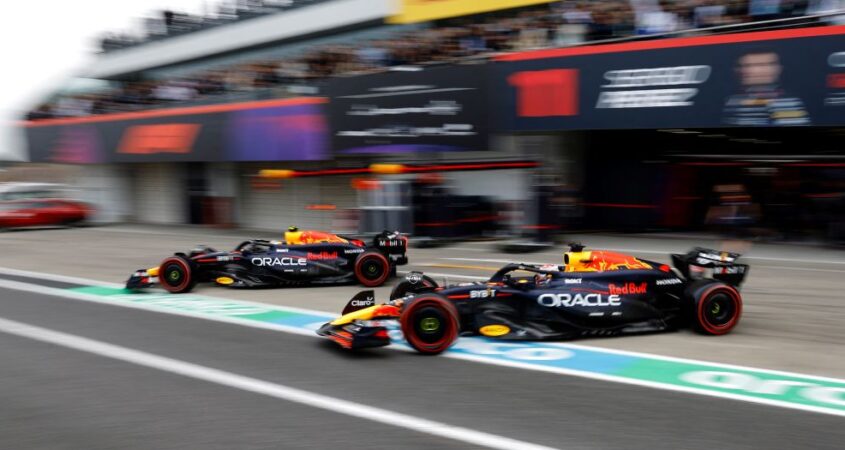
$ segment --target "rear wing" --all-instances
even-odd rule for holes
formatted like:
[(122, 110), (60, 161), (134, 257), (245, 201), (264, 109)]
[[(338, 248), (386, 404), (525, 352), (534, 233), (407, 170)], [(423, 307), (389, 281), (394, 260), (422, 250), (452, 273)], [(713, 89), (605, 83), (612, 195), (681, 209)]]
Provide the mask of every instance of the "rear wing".
[(384, 231), (373, 238), (373, 246), (387, 256), (392, 265), (402, 265), (407, 264), (408, 260), (406, 254), (408, 243), (408, 238), (397, 231), (392, 232), (388, 231)]
[(749, 270), (749, 265), (741, 264), (736, 262), (741, 255), (737, 253), (728, 252), (697, 247), (684, 254), (671, 254), (672, 263), (686, 279), (710, 278), (720, 281), (732, 286), (737, 287), (743, 282)]

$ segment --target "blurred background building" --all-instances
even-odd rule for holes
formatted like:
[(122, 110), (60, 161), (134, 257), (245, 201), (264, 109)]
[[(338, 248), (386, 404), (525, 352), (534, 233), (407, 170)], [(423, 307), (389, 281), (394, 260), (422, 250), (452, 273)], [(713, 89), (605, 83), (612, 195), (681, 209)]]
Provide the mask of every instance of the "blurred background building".
[(38, 181), (21, 165), (6, 180), (59, 182), (78, 187), (83, 198), (96, 206), (98, 222), (188, 223), (278, 229), (285, 225), (365, 232), (397, 227), (414, 235), (436, 237), (521, 235), (544, 241), (573, 230), (662, 231), (708, 231), (782, 239), (845, 241), (845, 154), (840, 147), (845, 121), (845, 2), (834, 0), (551, 1), (547, 0), (256, 0), (219, 3), (200, 16), (160, 10), (146, 21), (142, 35), (114, 31), (103, 36), (97, 60), (29, 112), (24, 123), (31, 162), (39, 165)]

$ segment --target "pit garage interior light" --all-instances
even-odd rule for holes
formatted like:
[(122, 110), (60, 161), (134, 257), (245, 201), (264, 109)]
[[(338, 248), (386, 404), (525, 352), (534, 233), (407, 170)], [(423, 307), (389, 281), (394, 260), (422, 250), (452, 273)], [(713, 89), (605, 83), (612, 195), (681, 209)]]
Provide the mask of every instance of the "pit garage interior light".
[(380, 175), (410, 174), (436, 172), (515, 169), (534, 168), (541, 166), (539, 162), (531, 161), (505, 161), (501, 162), (468, 162), (427, 165), (413, 165), (382, 163), (373, 164), (365, 168), (350, 168), (307, 171), (300, 171), (284, 169), (265, 169), (259, 171), (258, 177), (268, 179), (287, 179), (305, 177), (375, 174)]

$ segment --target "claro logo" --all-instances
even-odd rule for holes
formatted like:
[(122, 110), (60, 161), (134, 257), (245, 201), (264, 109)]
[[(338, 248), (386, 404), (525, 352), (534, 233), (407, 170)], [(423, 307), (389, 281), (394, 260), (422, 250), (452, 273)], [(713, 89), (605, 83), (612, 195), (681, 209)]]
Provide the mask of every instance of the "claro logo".
[(307, 266), (307, 260), (304, 258), (295, 258), (291, 257), (275, 258), (266, 257), (264, 258), (260, 258), (256, 257), (251, 259), (252, 264), (256, 266), (262, 267), (273, 266)]
[(358, 307), (364, 307), (373, 306), (375, 303), (374, 297), (368, 297), (364, 300), (354, 300), (350, 302), (351, 306)]
[(550, 293), (541, 295), (536, 299), (539, 305), (547, 307), (564, 307), (583, 306), (596, 307), (621, 306), (621, 298), (617, 295), (606, 295), (595, 293), (579, 294), (571, 294), (567, 293), (553, 294)]

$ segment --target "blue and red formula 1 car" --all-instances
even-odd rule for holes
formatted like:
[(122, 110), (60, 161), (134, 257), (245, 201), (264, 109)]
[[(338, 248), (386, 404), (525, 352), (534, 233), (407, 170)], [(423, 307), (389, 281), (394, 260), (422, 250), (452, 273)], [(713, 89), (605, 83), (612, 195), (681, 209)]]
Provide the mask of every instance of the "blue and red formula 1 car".
[(685, 254), (671, 254), (674, 267), (610, 251), (585, 251), (581, 245), (574, 245), (565, 254), (563, 266), (541, 266), (525, 264), (508, 264), (485, 281), (440, 287), (434, 280), (421, 273), (413, 272), (393, 290), (390, 301), (376, 305), (372, 291), (361, 292), (350, 301), (341, 317), (320, 327), (318, 333), (349, 349), (384, 346), (390, 343), (388, 329), (398, 323), (409, 345), (421, 353), (436, 354), (444, 351), (461, 335), (478, 335), (507, 340), (562, 340), (588, 336), (609, 336), (660, 331), (691, 327), (704, 334), (721, 335), (730, 332), (739, 322), (742, 311), (742, 300), (738, 290), (748, 271), (747, 265), (737, 263), (738, 254), (697, 248)]
[(397, 266), (407, 264), (407, 238), (396, 232), (384, 232), (374, 237), (370, 246), (361, 240), (323, 232), (299, 230), (292, 226), (285, 234), (285, 241), (247, 240), (231, 251), (219, 251), (202, 245), (188, 253), (177, 253), (165, 259), (157, 267), (139, 270), (132, 274), (126, 285), (127, 289), (142, 289), (158, 284), (171, 293), (189, 293), (199, 282), (213, 282), (217, 285), (238, 288), (250, 288), (334, 284), (357, 282), (367, 287), (379, 286), (396, 273)]

